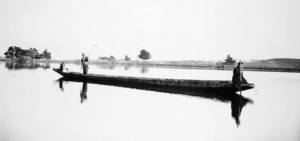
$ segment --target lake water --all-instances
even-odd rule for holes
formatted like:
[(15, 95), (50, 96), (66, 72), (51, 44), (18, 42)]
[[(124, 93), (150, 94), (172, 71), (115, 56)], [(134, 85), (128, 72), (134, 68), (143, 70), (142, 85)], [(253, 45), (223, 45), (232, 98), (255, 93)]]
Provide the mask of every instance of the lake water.
[[(156, 140), (167, 141), (197, 141), (201, 140), (210, 141), (224, 140), (229, 141), (237, 141), (242, 140), (251, 141), (255, 140), (260, 141), (270, 140), (275, 141), (300, 141), (300, 73), (264, 72), (245, 71), (244, 74), (248, 81), (255, 84), (255, 89), (243, 91), (242, 96), (236, 95), (230, 98), (222, 97), (189, 96), (185, 94), (190, 92), (163, 92), (152, 90), (125, 87), (119, 86), (66, 81), (57, 81), (62, 77), (51, 69), (60, 65), (58, 64), (11, 64), (0, 61), (0, 141), (7, 141), (80, 141), (84, 140), (91, 141), (95, 140), (116, 141), (151, 141)], [(216, 80), (231, 80), (232, 71), (210, 70), (136, 67), (105, 65), (94, 66), (90, 65), (90, 73), (130, 76), (187, 79)], [(67, 64), (70, 71), (80, 71), (80, 66)], [(236, 112), (237, 107), (242, 109), (241, 112)]]

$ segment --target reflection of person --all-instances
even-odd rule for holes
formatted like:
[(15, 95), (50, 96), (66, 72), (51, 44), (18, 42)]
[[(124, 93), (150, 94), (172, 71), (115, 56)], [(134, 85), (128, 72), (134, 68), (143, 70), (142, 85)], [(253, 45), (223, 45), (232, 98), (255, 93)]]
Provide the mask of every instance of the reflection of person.
[(87, 98), (87, 82), (83, 82), (82, 89), (80, 93), (81, 103), (83, 103)]
[(88, 56), (87, 58), (83, 52), (82, 55), (81, 62), (83, 70), (83, 74), (87, 74), (88, 72)]
[(237, 88), (241, 89), (241, 85), (244, 84), (248, 84), (247, 80), (243, 77), (242, 66), (243, 63), (241, 62), (240, 61), (235, 69), (234, 67), (233, 73), (232, 82), (235, 86)]
[(231, 114), (234, 119), (235, 119), (237, 126), (241, 125), (240, 124), (240, 118), (239, 120), (242, 110), (242, 109), (246, 104), (250, 102), (251, 103), (253, 103), (253, 101), (247, 98), (243, 97), (239, 95), (235, 95), (232, 100), (231, 103), (231, 108), (232, 112)]
[(60, 91), (64, 91), (63, 82), (62, 80), (59, 80), (59, 88), (62, 90)]

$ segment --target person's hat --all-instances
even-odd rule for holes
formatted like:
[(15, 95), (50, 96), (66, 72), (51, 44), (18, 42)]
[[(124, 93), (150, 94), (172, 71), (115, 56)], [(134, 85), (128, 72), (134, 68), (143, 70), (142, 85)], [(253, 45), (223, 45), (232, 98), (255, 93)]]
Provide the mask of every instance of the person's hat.
[(238, 65), (243, 64), (243, 62), (241, 61), (239, 61)]

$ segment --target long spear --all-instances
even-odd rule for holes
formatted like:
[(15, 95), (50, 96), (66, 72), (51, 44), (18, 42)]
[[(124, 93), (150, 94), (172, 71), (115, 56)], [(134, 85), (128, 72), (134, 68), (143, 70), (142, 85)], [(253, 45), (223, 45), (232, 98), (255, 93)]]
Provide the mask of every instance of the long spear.
[(242, 64), (241, 60), (239, 64), (241, 64), (239, 65), (240, 69), (240, 100), (239, 111), (239, 115), (240, 117), (241, 107), (241, 102), (242, 88), (242, 84), (243, 78), (242, 80), (243, 75), (242, 77), (243, 73), (242, 72), (242, 67), (240, 66)]
[[(91, 50), (90, 49), (89, 53), (87, 57), (88, 59), (90, 55), (92, 50), (95, 48), (99, 46), (98, 45), (94, 45), (93, 49), (92, 47)], [(80, 72), (83, 68), (81, 65)]]
[(91, 53), (91, 51), (95, 48), (99, 46), (95, 45), (94, 46), (89, 52), (88, 56), (86, 57), (89, 57)]

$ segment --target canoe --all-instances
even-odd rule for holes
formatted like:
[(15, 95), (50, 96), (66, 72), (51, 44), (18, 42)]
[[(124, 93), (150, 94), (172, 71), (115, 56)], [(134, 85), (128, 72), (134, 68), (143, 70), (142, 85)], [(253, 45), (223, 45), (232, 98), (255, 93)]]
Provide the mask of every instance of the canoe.
[[(53, 68), (54, 71), (61, 75), (65, 78), (71, 79), (74, 81), (90, 81), (96, 83), (106, 82), (107, 83), (125, 83), (129, 85), (139, 85), (155, 87), (164, 87), (184, 89), (195, 89), (205, 91), (213, 91), (230, 92), (234, 92), (241, 91), (235, 87), (234, 86), (231, 81), (217, 80), (203, 80), (181, 79), (176, 79), (154, 78), (139, 77), (119, 76), (106, 75), (94, 74), (84, 74), (76, 72), (63, 72), (56, 68)], [(241, 89), (242, 91), (254, 88), (254, 84), (243, 84)]]

